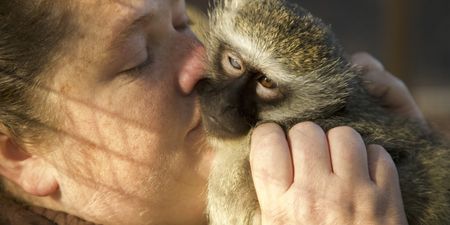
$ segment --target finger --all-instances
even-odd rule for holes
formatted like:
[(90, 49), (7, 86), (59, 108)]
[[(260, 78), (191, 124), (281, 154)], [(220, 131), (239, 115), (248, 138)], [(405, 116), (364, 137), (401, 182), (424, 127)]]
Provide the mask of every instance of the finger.
[(387, 151), (383, 147), (379, 145), (370, 145), (367, 147), (369, 166), (369, 173), (372, 180), (375, 184), (377, 186), (383, 191), (383, 195), (389, 200), (391, 208), (391, 212), (394, 212), (393, 215), (400, 218), (401, 224), (407, 224), (406, 219), (403, 208), (402, 193), (401, 194), (399, 179), (396, 167), (391, 157)]
[(288, 138), (290, 142), (294, 167), (295, 181), (303, 182), (305, 178), (321, 176), (325, 174), (332, 174), (331, 163), (326, 136), (321, 127), (311, 122), (304, 122), (296, 125), (290, 129)]
[(421, 112), (415, 102), (411, 94), (406, 86), (401, 80), (396, 77), (385, 71), (370, 71), (365, 74), (364, 78), (367, 82), (366, 87), (371, 95), (380, 99), (383, 105), (389, 108), (394, 112), (407, 117), (423, 120), (423, 116)]
[(385, 71), (375, 71), (371, 70), (364, 74), (364, 78), (367, 89), (371, 95), (382, 99), (385, 104), (392, 106), (396, 106), (401, 102), (398, 100), (409, 101), (410, 96), (408, 90), (403, 82), (396, 77)]
[(392, 87), (401, 87), (400, 80), (390, 74), (384, 70), (384, 66), (375, 58), (369, 54), (364, 52), (356, 53), (356, 54), (352, 55), (351, 61), (356, 65), (360, 66), (364, 69), (364, 73), (363, 73), (365, 81), (366, 86), (370, 94), (376, 97), (381, 97), (389, 92)]
[(362, 67), (364, 71), (363, 76), (365, 86), (369, 93), (373, 96), (381, 99), (383, 105), (391, 109), (392, 111), (407, 117), (418, 119), (424, 121), (423, 115), (414, 100), (406, 85), (402, 81), (385, 70), (382, 64), (376, 59), (368, 53), (357, 53), (352, 56), (352, 61), (354, 64)]
[(363, 68), (364, 72), (363, 74), (366, 86), (370, 94), (377, 97), (381, 97), (387, 93), (393, 87), (402, 87), (400, 80), (393, 76), (385, 70), (383, 65), (375, 58), (367, 53), (363, 52), (361, 53), (357, 53), (353, 55), (351, 60), (354, 64), (359, 66)]
[(351, 60), (352, 63), (361, 67), (365, 70), (371, 70), (384, 71), (384, 67), (382, 63), (375, 58), (369, 54), (365, 52), (360, 52), (352, 55)]
[(346, 179), (354, 180), (361, 179), (369, 180), (367, 154), (365, 145), (360, 135), (353, 129), (349, 127), (338, 127), (331, 129), (328, 133), (328, 139), (332, 164), (334, 173), (339, 177)]
[(291, 185), (293, 181), (293, 175), (292, 162), (288, 144), (284, 132), (280, 126), (271, 123), (269, 124), (263, 124), (259, 126), (253, 131), (251, 143), (250, 160), (252, 175), (258, 198), (262, 207), (269, 202), (272, 202), (287, 190)]
[(397, 180), (398, 180), (398, 176), (396, 167), (391, 157), (387, 151), (383, 147), (379, 145), (369, 145), (367, 148), (369, 171), (371, 180), (380, 187), (393, 187)]

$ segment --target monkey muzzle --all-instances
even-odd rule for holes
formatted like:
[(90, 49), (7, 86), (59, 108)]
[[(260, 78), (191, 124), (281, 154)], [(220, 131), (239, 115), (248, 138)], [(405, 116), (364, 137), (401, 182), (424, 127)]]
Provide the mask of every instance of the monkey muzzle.
[(196, 88), (199, 95), (203, 123), (207, 132), (216, 137), (224, 139), (236, 138), (247, 134), (256, 123), (256, 115), (254, 114), (252, 109), (254, 104), (251, 103), (245, 95), (244, 88), (245, 87), (237, 85), (236, 81), (234, 82), (216, 82), (210, 79), (205, 79), (200, 81)]

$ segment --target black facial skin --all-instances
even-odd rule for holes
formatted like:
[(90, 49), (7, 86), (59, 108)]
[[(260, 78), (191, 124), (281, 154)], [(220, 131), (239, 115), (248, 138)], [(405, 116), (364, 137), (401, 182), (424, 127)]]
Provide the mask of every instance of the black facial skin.
[(197, 88), (200, 98), (200, 102), (202, 106), (202, 117), (205, 128), (211, 135), (223, 138), (229, 138), (238, 137), (246, 134), (257, 122), (257, 108), (255, 100), (256, 94), (250, 90), (255, 90), (255, 84), (253, 76), (247, 73), (231, 81), (218, 82), (211, 79), (205, 79), (200, 81)]
[(223, 51), (229, 51), (238, 54), (225, 45), (221, 45), (214, 57), (211, 70), (216, 76), (206, 76), (207, 78), (202, 80), (197, 84), (196, 89), (200, 97), (200, 101), (202, 113), (202, 121), (208, 133), (218, 138), (227, 139), (240, 137), (247, 134), (260, 120), (258, 114), (265, 109), (270, 109), (277, 106), (282, 103), (285, 98), (279, 98), (271, 100), (264, 100), (259, 97), (256, 92), (256, 87), (261, 77), (265, 75), (257, 69), (252, 67), (240, 58), (240, 61), (244, 64), (240, 65), (245, 68), (242, 75), (234, 78), (225, 71), (222, 64)]
[(201, 80), (197, 85), (196, 88), (200, 98), (200, 102), (202, 113), (202, 121), (205, 128), (210, 135), (225, 139), (238, 137), (246, 134), (256, 123), (256, 105), (253, 99), (255, 99), (255, 93), (248, 90), (255, 89), (251, 82), (253, 78), (251, 73), (247, 70), (241, 76), (231, 79), (227, 74), (222, 65), (222, 52), (228, 49), (228, 46), (220, 45), (218, 50), (214, 56), (211, 72), (217, 74), (216, 79), (211, 76), (205, 76), (209, 78)]

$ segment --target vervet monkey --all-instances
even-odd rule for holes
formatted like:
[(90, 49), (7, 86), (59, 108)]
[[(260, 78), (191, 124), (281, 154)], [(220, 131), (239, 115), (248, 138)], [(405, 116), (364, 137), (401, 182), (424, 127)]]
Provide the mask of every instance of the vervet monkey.
[(205, 36), (209, 69), (207, 78), (201, 81), (198, 86), (203, 115), (203, 122), (210, 136), (210, 141), (217, 150), (217, 154), (210, 177), (208, 203), (208, 213), (212, 225), (244, 225), (257, 223), (258, 219), (254, 217), (258, 209), (258, 203), (252, 180), (249, 162), (250, 134), (257, 123), (272, 121), (277, 123), (287, 130), (296, 123), (304, 121), (313, 121), (326, 130), (339, 126), (350, 126), (361, 134), (366, 144), (376, 143), (385, 147), (394, 160), (398, 169), (404, 205), (409, 224), (450, 224), (450, 156), (448, 147), (424, 130), (419, 123), (406, 118), (401, 118), (385, 110), (376, 99), (370, 96), (364, 88), (358, 69), (349, 63), (329, 27), (301, 7), (279, 0), (216, 0), (214, 9), (210, 13), (209, 30)]

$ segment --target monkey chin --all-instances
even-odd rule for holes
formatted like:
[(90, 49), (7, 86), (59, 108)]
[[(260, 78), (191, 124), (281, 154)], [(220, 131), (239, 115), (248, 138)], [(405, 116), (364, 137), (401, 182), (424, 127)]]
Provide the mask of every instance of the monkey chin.
[(207, 212), (210, 225), (256, 225), (260, 219), (258, 215), (259, 205), (253, 184), (250, 167), (249, 158), (250, 142), (251, 130), (244, 135), (238, 136), (228, 139), (224, 139), (223, 136), (208, 136), (208, 141), (215, 152), (215, 156), (212, 168), (210, 172), (208, 186), (208, 203)]
[(246, 123), (245, 121), (241, 121), (237, 123), (226, 123), (222, 118), (224, 117), (216, 117), (211, 115), (207, 115), (203, 114), (202, 118), (202, 122), (206, 131), (208, 135), (220, 140), (228, 140), (239, 139), (248, 134), (252, 128), (250, 124)]

